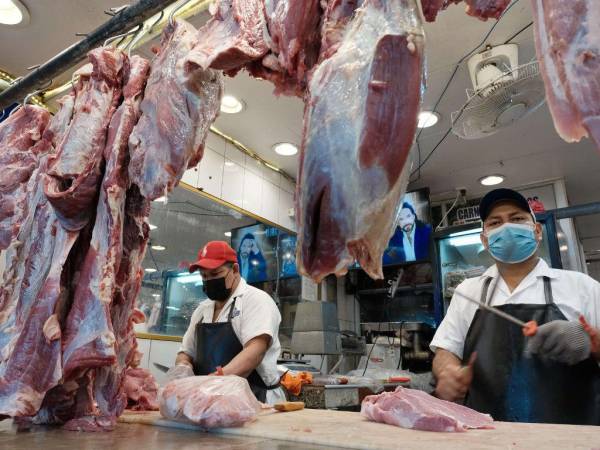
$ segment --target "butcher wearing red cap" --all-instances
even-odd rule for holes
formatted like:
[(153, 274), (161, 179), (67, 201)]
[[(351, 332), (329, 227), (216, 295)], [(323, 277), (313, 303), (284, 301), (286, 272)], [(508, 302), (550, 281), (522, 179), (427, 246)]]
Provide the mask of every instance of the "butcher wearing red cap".
[(279, 383), (279, 378), (276, 366), (281, 349), (278, 334), (281, 316), (275, 302), (267, 293), (247, 284), (241, 275), (236, 253), (225, 241), (211, 241), (198, 251), (198, 260), (190, 266), (189, 272), (199, 271), (202, 278), (204, 291), (209, 300), (201, 302), (193, 314), (188, 329), (183, 338), (181, 347), (176, 359), (176, 364), (166, 375), (170, 379), (196, 375), (237, 375), (247, 378), (253, 392), (259, 401), (272, 404), (285, 400), (285, 395)]

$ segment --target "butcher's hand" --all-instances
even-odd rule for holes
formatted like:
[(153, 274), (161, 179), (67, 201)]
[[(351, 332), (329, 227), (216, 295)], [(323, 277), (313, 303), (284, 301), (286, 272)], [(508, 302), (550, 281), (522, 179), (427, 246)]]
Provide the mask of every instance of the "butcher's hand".
[(438, 398), (449, 401), (460, 401), (464, 398), (471, 384), (473, 377), (473, 365), (477, 354), (473, 353), (467, 365), (465, 366), (450, 364), (438, 373), (437, 378), (437, 383), (435, 393)]
[(576, 364), (590, 357), (591, 353), (591, 339), (588, 333), (584, 329), (581, 323), (572, 321), (562, 320), (555, 320), (538, 327), (536, 334), (530, 338), (525, 351), (530, 354), (535, 354), (542, 358), (570, 365)]
[(177, 364), (171, 368), (167, 371), (166, 376), (167, 382), (182, 378), (191, 377), (195, 376), (193, 370), (191, 366), (187, 364)]

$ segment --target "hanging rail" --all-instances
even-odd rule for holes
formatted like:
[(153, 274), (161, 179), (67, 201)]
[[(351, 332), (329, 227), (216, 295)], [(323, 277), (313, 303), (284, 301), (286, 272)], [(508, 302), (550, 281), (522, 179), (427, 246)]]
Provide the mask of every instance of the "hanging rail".
[(83, 39), (69, 47), (59, 54), (34, 70), (0, 94), (0, 111), (16, 102), (22, 101), (25, 96), (72, 67), (84, 59), (90, 50), (103, 44), (106, 39), (129, 30), (134, 27), (139, 25), (149, 18), (177, 0), (139, 0), (133, 5), (121, 10), (109, 20), (90, 33)]

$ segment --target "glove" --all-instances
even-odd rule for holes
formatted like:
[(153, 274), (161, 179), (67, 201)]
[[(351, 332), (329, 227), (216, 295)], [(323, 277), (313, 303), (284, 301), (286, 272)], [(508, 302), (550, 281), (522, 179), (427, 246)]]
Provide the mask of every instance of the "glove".
[(189, 377), (193, 377), (194, 373), (192, 367), (186, 364), (178, 364), (168, 370), (166, 374), (166, 378), (167, 382), (169, 382), (177, 379)]
[(576, 364), (588, 358), (591, 353), (591, 340), (581, 323), (577, 322), (562, 320), (555, 320), (540, 326), (535, 335), (530, 338), (525, 352), (538, 355), (543, 358), (570, 365)]

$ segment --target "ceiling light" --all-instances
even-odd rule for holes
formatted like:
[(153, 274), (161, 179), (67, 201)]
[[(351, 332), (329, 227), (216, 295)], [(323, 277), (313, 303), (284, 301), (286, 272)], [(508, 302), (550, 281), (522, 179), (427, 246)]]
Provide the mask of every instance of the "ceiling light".
[(161, 245), (153, 245), (150, 247), (154, 250), (158, 251), (162, 251), (166, 250), (166, 247)]
[(228, 231), (223, 234), (227, 237), (231, 237), (232, 235), (231, 231)]
[(426, 128), (431, 127), (438, 123), (440, 116), (438, 113), (430, 111), (422, 111), (418, 117), (418, 122), (417, 126), (420, 128)]
[(559, 247), (559, 250), (564, 252), (568, 250), (568, 246), (567, 245), (563, 245)]
[(152, 232), (152, 230), (155, 230), (159, 227), (155, 226), (157, 225), (149, 224), (149, 228)]
[(0, 24), (9, 25), (16, 25), (21, 24), (25, 21), (28, 21), (29, 17), (27, 10), (21, 2), (17, 0), (0, 0)]
[(241, 112), (244, 108), (244, 102), (231, 95), (225, 95), (221, 101), (221, 105), (220, 110), (224, 113), (233, 114)]
[(298, 153), (298, 147), (292, 143), (288, 143), (285, 142), (283, 143), (274, 144), (273, 149), (277, 154), (284, 156), (292, 156)]
[(164, 196), (162, 196), (158, 198), (152, 201), (156, 202), (167, 203), (167, 198)]
[(491, 186), (501, 184), (505, 179), (506, 178), (502, 175), (494, 174), (496, 175), (489, 175), (479, 179), (480, 184), (481, 184), (485, 186)]
[(469, 234), (451, 238), (449, 240), (449, 244), (455, 247), (469, 246), (474, 245), (481, 245), (481, 240), (479, 234)]
[(234, 163), (230, 161), (226, 160), (224, 164), (226, 165), (224, 166), (230, 167), (234, 166)]
[(159, 294), (152, 294), (152, 296), (156, 298), (160, 298), (162, 296)]
[(152, 268), (145, 268), (145, 272), (149, 273), (153, 273), (157, 271), (156, 269)]

